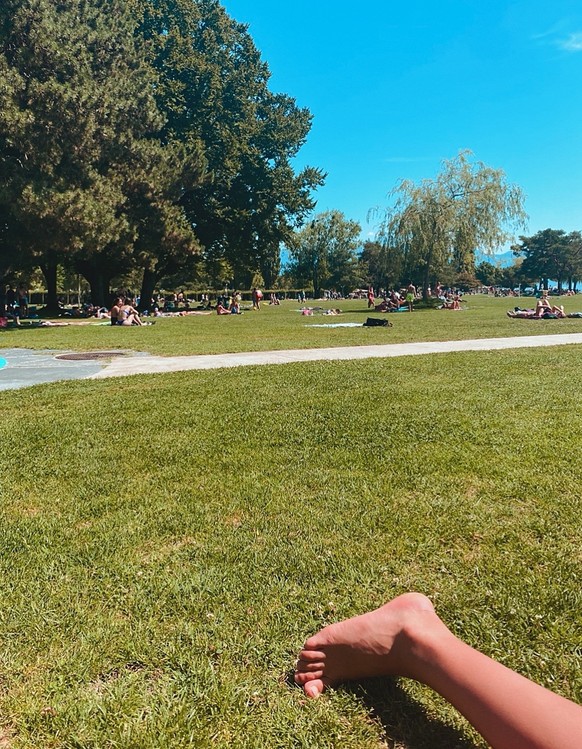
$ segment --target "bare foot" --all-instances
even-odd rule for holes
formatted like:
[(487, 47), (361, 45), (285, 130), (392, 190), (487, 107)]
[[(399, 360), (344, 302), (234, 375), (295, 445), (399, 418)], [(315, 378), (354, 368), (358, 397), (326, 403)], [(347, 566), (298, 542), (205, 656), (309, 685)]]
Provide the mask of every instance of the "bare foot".
[(295, 675), (295, 682), (302, 687), (308, 697), (317, 697), (328, 686), (333, 686), (341, 682), (383, 675), (395, 675), (417, 677), (416, 656), (417, 633), (427, 628), (445, 628), (435, 613), (433, 605), (427, 597), (418, 593), (407, 593), (396, 598), (376, 610), (326, 627), (306, 641), (299, 655)]

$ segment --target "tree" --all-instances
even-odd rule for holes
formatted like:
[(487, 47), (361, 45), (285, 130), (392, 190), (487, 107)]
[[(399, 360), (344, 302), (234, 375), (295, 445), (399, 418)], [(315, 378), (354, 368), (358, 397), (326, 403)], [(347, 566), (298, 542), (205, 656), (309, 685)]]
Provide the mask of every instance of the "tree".
[(523, 206), (524, 197), (520, 187), (507, 183), (503, 171), (490, 168), (480, 162), (472, 162), (469, 151), (462, 151), (456, 158), (443, 162), (443, 168), (436, 178), (416, 184), (408, 180), (402, 181), (391, 193), (395, 203), (385, 211), (378, 235), (387, 252), (396, 250), (399, 254), (404, 276), (423, 286), (425, 296), (431, 282), (435, 282), (447, 265), (457, 274), (474, 270), (475, 251), (492, 252), (509, 239), (512, 228), (523, 224), (525, 217)]
[(298, 108), (292, 98), (268, 91), (269, 72), (245, 26), (231, 19), (217, 0), (141, 0), (142, 18), (140, 33), (152, 49), (152, 60), (158, 76), (155, 94), (158, 106), (167, 119), (162, 133), (168, 140), (181, 142), (186, 150), (199, 149), (205, 160), (207, 177), (198, 183), (186, 183), (181, 202), (210, 266), (223, 259), (233, 268), (236, 284), (247, 286), (257, 270), (270, 287), (279, 271), (279, 251), (281, 243), (289, 242), (293, 231), (313, 208), (312, 190), (323, 182), (320, 170), (308, 167), (295, 175), (292, 160), (305, 140), (311, 125), (311, 115), (307, 110)]
[(569, 234), (562, 230), (557, 230), (549, 228), (538, 232), (531, 237), (519, 236), (520, 243), (512, 246), (513, 254), (519, 257), (523, 257), (522, 269), (524, 274), (540, 280), (543, 287), (547, 287), (550, 279), (557, 281), (559, 290), (563, 287), (563, 280), (567, 280), (570, 288), (576, 285), (576, 281), (582, 274), (582, 237), (579, 232), (573, 232)]
[(131, 192), (151, 168), (151, 140), (163, 123), (152, 96), (154, 79), (136, 43), (135, 23), (125, 2), (65, 0), (57, 4), (44, 0), (7, 0), (0, 14), (0, 73), (9, 83), (4, 92), (0, 131), (4, 144), (0, 169), (0, 201), (10, 206), (10, 222), (16, 226), (22, 252), (32, 252), (46, 275), (52, 297), (58, 261), (75, 262), (91, 283), (95, 303), (106, 303), (110, 278), (131, 264), (131, 250), (139, 232), (126, 209)]
[(579, 230), (568, 233), (567, 242), (567, 258), (564, 268), (568, 283), (569, 290), (576, 291), (577, 284), (582, 276), (582, 234)]
[(21, 262), (42, 266), (52, 300), (56, 302), (57, 265), (72, 266), (90, 281), (94, 301), (103, 304), (112, 278), (142, 268), (142, 299), (147, 301), (156, 282), (189, 269), (198, 273), (202, 248), (208, 271), (229, 266), (243, 283), (260, 271), (269, 284), (279, 272), (279, 249), (313, 208), (312, 190), (324, 180), (321, 171), (308, 167), (296, 174), (291, 163), (310, 130), (311, 115), (287, 96), (268, 91), (269, 73), (244, 25), (234, 22), (216, 0), (60, 0), (7, 0), (0, 8), (0, 74), (2, 81), (0, 115), (0, 253), (17, 252)]
[(387, 247), (378, 241), (372, 241), (368, 240), (364, 244), (360, 258), (364, 279), (364, 285), (367, 286), (371, 285), (375, 288), (382, 288), (387, 289), (395, 285), (400, 283), (402, 274), (401, 269), (401, 258), (398, 252), (393, 248)]
[(499, 269), (494, 265), (487, 261), (483, 261), (475, 268), (475, 274), (478, 280), (485, 286), (494, 286), (498, 284), (500, 275)]
[(360, 267), (357, 251), (360, 245), (361, 226), (356, 222), (346, 219), (342, 212), (335, 210), (316, 215), (314, 219), (295, 235), (294, 242), (290, 248), (291, 260), (289, 271), (298, 286), (309, 285), (313, 288), (315, 297), (318, 298), (323, 288), (340, 288), (352, 285), (358, 278)]

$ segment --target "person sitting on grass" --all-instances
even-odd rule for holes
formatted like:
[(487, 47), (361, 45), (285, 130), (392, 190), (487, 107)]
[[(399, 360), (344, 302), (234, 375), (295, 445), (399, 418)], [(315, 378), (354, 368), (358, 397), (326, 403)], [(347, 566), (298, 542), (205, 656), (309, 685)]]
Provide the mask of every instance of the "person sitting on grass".
[(582, 731), (582, 707), (536, 684), (476, 650), (453, 635), (436, 613), (430, 600), (420, 593), (406, 593), (375, 610), (326, 627), (306, 641), (298, 657), (294, 678), (309, 698), (318, 697), (326, 687), (332, 687), (342, 682), (389, 675), (412, 678), (431, 687), (458, 709), (494, 749), (578, 749), (581, 743)]
[(109, 312), (111, 325), (116, 325), (120, 324), (119, 321), (119, 314), (121, 307), (123, 304), (123, 297), (116, 297), (112, 306)]
[(216, 309), (216, 313), (219, 315), (227, 315), (231, 314), (230, 310), (226, 307), (223, 305), (222, 300), (217, 303)]
[(440, 309), (455, 310), (461, 310), (460, 298), (458, 294), (454, 294), (456, 295), (447, 296)]
[(546, 310), (550, 311), (552, 306), (548, 298), (548, 291), (544, 290), (541, 298), (537, 302), (535, 312), (537, 317), (541, 317)]
[(394, 303), (391, 299), (385, 298), (384, 300), (375, 306), (375, 312), (390, 312), (397, 309), (399, 305)]
[(124, 326), (131, 326), (135, 325), (140, 326), (143, 324), (141, 320), (138, 312), (132, 305), (132, 300), (126, 297), (119, 310), (118, 317), (118, 324)]
[(561, 319), (566, 316), (562, 305), (552, 305), (548, 297), (548, 290), (544, 290), (542, 293), (542, 297), (537, 302), (534, 316), (537, 318), (547, 318), (550, 314), (553, 318), (554, 315)]

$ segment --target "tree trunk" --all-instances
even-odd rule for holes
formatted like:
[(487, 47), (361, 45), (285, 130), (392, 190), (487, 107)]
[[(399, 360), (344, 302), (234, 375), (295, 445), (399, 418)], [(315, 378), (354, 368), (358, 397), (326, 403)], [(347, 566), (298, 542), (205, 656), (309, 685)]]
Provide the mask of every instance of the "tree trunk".
[(96, 268), (86, 264), (79, 264), (79, 270), (81, 274), (86, 279), (90, 286), (90, 295), (92, 304), (99, 307), (108, 307), (110, 302), (110, 285), (111, 275), (101, 268)]
[(430, 279), (432, 260), (432, 252), (430, 252), (427, 258), (427, 261), (424, 268), (422, 278), (422, 283), (423, 287), (422, 292), (423, 300), (427, 301), (429, 297), (428, 294), (428, 290), (430, 283)]
[(41, 270), (44, 276), (47, 288), (47, 297), (44, 311), (52, 315), (57, 315), (60, 310), (59, 309), (57, 289), (57, 272), (58, 266), (57, 262), (49, 259), (40, 265)]
[(141, 313), (146, 310), (150, 310), (151, 304), (151, 300), (153, 296), (158, 277), (157, 272), (146, 267), (144, 269), (140, 293), (140, 300), (138, 309)]
[(318, 264), (316, 263), (313, 268), (312, 278), (314, 290), (314, 298), (318, 300), (320, 292), (319, 285), (319, 273)]

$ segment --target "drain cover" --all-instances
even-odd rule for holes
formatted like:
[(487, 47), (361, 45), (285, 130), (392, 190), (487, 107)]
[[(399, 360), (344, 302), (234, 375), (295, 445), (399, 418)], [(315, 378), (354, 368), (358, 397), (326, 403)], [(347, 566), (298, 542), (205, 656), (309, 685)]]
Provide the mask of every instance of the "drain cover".
[(98, 351), (96, 352), (68, 353), (55, 356), (56, 359), (60, 360), (83, 361), (87, 361), (103, 359), (108, 359), (114, 357), (128, 356), (127, 352), (119, 351)]

